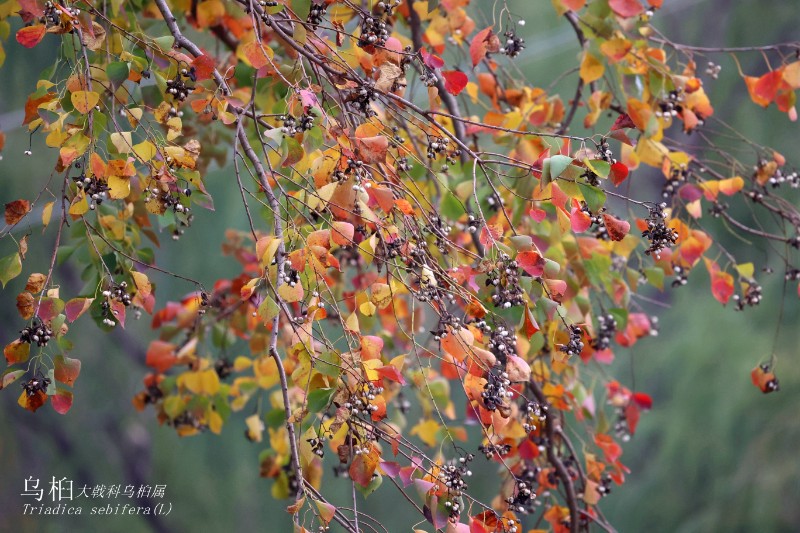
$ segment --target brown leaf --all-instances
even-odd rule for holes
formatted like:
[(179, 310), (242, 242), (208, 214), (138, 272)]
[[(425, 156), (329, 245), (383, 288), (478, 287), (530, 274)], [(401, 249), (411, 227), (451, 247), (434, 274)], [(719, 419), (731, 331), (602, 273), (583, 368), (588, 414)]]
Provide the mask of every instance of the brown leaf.
[(387, 62), (380, 66), (380, 73), (375, 85), (376, 90), (383, 92), (391, 92), (396, 90), (401, 84), (404, 88), (407, 82), (402, 68), (395, 64), (390, 62)]
[(25, 290), (32, 294), (36, 294), (42, 291), (43, 288), (46, 281), (46, 275), (39, 273), (34, 273), (29, 276), (26, 285)]
[(22, 199), (5, 204), (5, 220), (6, 224), (12, 226), (18, 223), (25, 215), (31, 211), (30, 201)]
[(32, 294), (28, 292), (22, 292), (17, 297), (17, 309), (21, 317), (25, 320), (32, 318), (34, 313), (34, 298)]

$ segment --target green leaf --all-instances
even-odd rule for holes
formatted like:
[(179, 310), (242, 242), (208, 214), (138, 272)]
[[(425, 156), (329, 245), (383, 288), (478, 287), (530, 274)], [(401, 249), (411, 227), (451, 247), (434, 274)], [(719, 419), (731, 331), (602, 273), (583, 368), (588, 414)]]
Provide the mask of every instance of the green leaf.
[(600, 188), (585, 184), (579, 182), (579, 187), (588, 206), (593, 212), (597, 212), (605, 205), (606, 199), (606, 193)]
[(19, 253), (14, 253), (1, 259), (0, 260), (0, 280), (4, 289), (8, 282), (18, 276), (22, 270), (22, 263)]
[(456, 196), (449, 192), (444, 192), (440, 206), (441, 214), (447, 218), (455, 220), (461, 217), (465, 212), (464, 206), (456, 197)]
[(259, 316), (266, 322), (270, 322), (277, 316), (279, 312), (279, 308), (277, 304), (271, 297), (267, 296), (259, 306), (257, 311)]
[(664, 290), (664, 272), (661, 268), (652, 267), (644, 269), (644, 273), (646, 278), (649, 283), (660, 290)]
[(127, 62), (120, 61), (116, 61), (108, 64), (106, 71), (108, 78), (115, 87), (118, 87), (128, 79), (129, 71), (129, 67)]
[(554, 180), (560, 176), (574, 160), (572, 157), (559, 154), (551, 157), (545, 161), (549, 161), (549, 174), (550, 180)]
[(332, 388), (322, 388), (309, 392), (307, 399), (307, 407), (310, 413), (315, 413), (320, 412), (327, 407), (336, 389)]

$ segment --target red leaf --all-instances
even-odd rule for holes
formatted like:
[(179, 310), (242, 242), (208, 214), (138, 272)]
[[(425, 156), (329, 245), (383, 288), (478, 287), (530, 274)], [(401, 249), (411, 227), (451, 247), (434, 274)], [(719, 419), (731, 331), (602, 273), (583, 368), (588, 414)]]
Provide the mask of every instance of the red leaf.
[(523, 251), (518, 253), (515, 259), (522, 269), (533, 277), (540, 277), (543, 275), (545, 262), (543, 258), (535, 251), (530, 250), (528, 251)]
[(546, 218), (547, 212), (542, 209), (538, 208), (531, 208), (528, 213), (533, 220), (537, 222), (540, 222)]
[(195, 75), (197, 80), (199, 81), (211, 79), (215, 65), (214, 59), (210, 56), (206, 54), (198, 56), (193, 60), (191, 64), (195, 69)]
[(27, 391), (23, 391), (18, 400), (18, 404), (29, 411), (34, 412), (47, 402), (48, 396), (44, 391), (38, 390), (32, 395), (28, 395)]
[(420, 53), (424, 64), (428, 67), (435, 70), (444, 66), (444, 60), (438, 56), (434, 54), (429, 53), (425, 48), (421, 48)]
[(727, 303), (734, 292), (734, 279), (732, 275), (726, 272), (719, 271), (712, 274), (712, 281), (711, 290), (714, 297), (724, 305)]
[(468, 82), (468, 78), (463, 72), (456, 70), (452, 71), (446, 71), (442, 72), (445, 82), (445, 90), (451, 94), (458, 95), (466, 86)]
[(627, 422), (629, 431), (631, 435), (634, 435), (640, 418), (640, 411), (637, 405), (633, 403), (629, 403), (625, 408), (625, 418)]
[(603, 219), (610, 238), (614, 241), (620, 241), (627, 235), (630, 230), (630, 223), (616, 218), (608, 214), (603, 214)]
[(595, 444), (603, 450), (605, 461), (612, 464), (618, 460), (622, 453), (621, 447), (609, 436), (604, 434), (599, 434), (595, 436)]
[(73, 298), (66, 303), (65, 312), (68, 321), (72, 322), (78, 318), (89, 309), (90, 306), (93, 301), (93, 298)]
[(621, 183), (627, 178), (629, 174), (629, 170), (627, 166), (623, 163), (619, 161), (611, 165), (610, 174), (611, 180), (614, 185), (617, 186)]
[(637, 392), (632, 394), (632, 399), (640, 408), (648, 410), (652, 408), (652, 398), (646, 393)]
[(56, 395), (51, 397), (52, 408), (59, 414), (66, 414), (72, 406), (73, 402), (73, 394), (71, 391), (64, 389), (57, 389)]
[(492, 28), (488, 27), (478, 32), (471, 42), (470, 45), (470, 54), (472, 61), (473, 67), (475, 66), (483, 60), (489, 50), (487, 44), (493, 35)]
[(773, 101), (776, 95), (782, 79), (783, 73), (782, 69), (778, 69), (765, 74), (758, 79), (755, 84), (753, 90), (754, 94), (764, 101), (768, 103)]
[(627, 113), (621, 113), (617, 118), (611, 128), (610, 131), (620, 130), (626, 128), (636, 128), (635, 124), (631, 118)]
[(573, 207), (570, 216), (571, 227), (573, 232), (577, 233), (581, 233), (587, 230), (591, 225), (591, 217), (584, 211), (577, 207)]
[(526, 335), (530, 339), (534, 334), (540, 330), (538, 324), (529, 308), (526, 303), (526, 309), (524, 315), (524, 326)]
[(31, 26), (22, 28), (16, 34), (16, 40), (23, 46), (27, 48), (31, 48), (37, 45), (43, 38), (46, 32), (46, 26), (41, 24)]
[(388, 137), (381, 135), (372, 137), (360, 138), (356, 139), (356, 144), (358, 148), (358, 152), (363, 162), (370, 164), (385, 162), (389, 143)]
[(56, 380), (68, 385), (72, 386), (80, 373), (81, 367), (81, 361), (79, 360), (59, 355), (55, 357), (54, 374)]
[(637, 0), (609, 0), (609, 5), (616, 14), (624, 18), (628, 18), (640, 15), (645, 10), (642, 4)]

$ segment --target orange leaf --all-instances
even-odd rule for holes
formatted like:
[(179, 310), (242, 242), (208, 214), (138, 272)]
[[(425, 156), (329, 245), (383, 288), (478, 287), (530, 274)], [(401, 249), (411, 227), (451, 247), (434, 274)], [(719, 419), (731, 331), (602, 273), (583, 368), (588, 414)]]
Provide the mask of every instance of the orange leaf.
[(488, 27), (478, 32), (471, 42), (470, 45), (470, 54), (472, 61), (473, 67), (480, 63), (485, 57), (488, 52), (497, 52), (500, 47), (499, 39), (493, 32), (492, 28)]
[(46, 27), (42, 24), (38, 24), (32, 26), (26, 27), (19, 30), (16, 34), (16, 40), (23, 46), (27, 48), (31, 48), (37, 45), (43, 38), (46, 32)]
[(590, 83), (595, 81), (602, 77), (604, 72), (604, 66), (601, 61), (590, 53), (586, 52), (580, 66), (580, 76), (585, 83)]

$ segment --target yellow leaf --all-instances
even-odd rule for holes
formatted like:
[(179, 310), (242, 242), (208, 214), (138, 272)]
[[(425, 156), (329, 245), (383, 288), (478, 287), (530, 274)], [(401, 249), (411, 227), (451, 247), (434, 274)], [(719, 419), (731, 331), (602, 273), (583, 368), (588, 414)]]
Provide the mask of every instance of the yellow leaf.
[(284, 283), (278, 287), (278, 295), (287, 303), (293, 303), (302, 300), (304, 295), (304, 290), (301, 283), (296, 283), (294, 287), (287, 283)]
[(352, 332), (360, 332), (359, 324), (358, 319), (356, 313), (351, 313), (346, 320), (344, 325), (346, 329)]
[(602, 62), (591, 54), (586, 52), (580, 66), (580, 76), (585, 83), (591, 83), (601, 78), (604, 72), (604, 66)]
[(366, 301), (359, 305), (359, 311), (365, 316), (373, 316), (375, 313), (377, 308), (371, 301)]
[(119, 153), (130, 153), (132, 150), (132, 137), (131, 132), (115, 132), (110, 135), (110, 138), (112, 143)]
[(429, 419), (419, 423), (411, 429), (411, 434), (418, 436), (427, 446), (434, 447), (437, 443), (437, 433), (440, 427), (438, 423), (430, 419)]
[(129, 179), (117, 176), (112, 176), (108, 178), (109, 196), (113, 199), (125, 199), (130, 193), (130, 181)]
[(42, 225), (46, 228), (50, 221), (52, 214), (54, 202), (49, 202), (43, 207), (42, 218)]
[(143, 162), (147, 162), (151, 160), (157, 153), (157, 149), (155, 145), (151, 142), (147, 140), (133, 146), (133, 151), (137, 157), (139, 157)]
[(371, 296), (370, 300), (378, 309), (382, 309), (388, 306), (392, 301), (392, 291), (390, 285), (375, 282), (371, 287)]
[(234, 361), (233, 370), (236, 372), (240, 372), (252, 366), (252, 360), (246, 357), (242, 356), (237, 356)]
[(207, 417), (208, 417), (208, 425), (210, 430), (215, 434), (220, 434), (222, 429), (223, 421), (221, 415), (217, 411), (209, 409)]
[(131, 109), (126, 109), (126, 116), (130, 125), (134, 129), (137, 127), (143, 115), (143, 110), (140, 108), (133, 108)]
[(261, 442), (264, 428), (264, 424), (261, 420), (258, 414), (253, 414), (246, 419), (246, 427), (247, 425), (246, 435), (248, 439), (254, 442)]
[(363, 361), (362, 364), (364, 368), (367, 380), (370, 381), (376, 381), (380, 379), (377, 369), (384, 366), (380, 359), (370, 359), (372, 360)]
[(89, 211), (89, 205), (87, 200), (82, 190), (79, 195), (74, 200), (68, 211), (69, 214), (75, 217), (79, 217)]
[(75, 109), (82, 114), (88, 114), (96, 106), (99, 101), (99, 94), (92, 91), (76, 91), (71, 94), (71, 101)]

